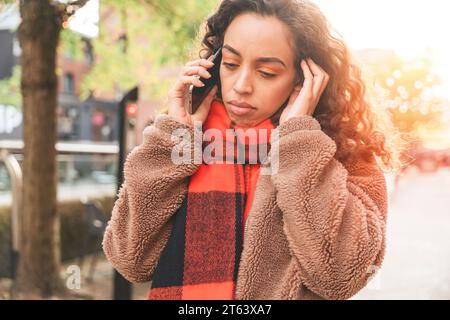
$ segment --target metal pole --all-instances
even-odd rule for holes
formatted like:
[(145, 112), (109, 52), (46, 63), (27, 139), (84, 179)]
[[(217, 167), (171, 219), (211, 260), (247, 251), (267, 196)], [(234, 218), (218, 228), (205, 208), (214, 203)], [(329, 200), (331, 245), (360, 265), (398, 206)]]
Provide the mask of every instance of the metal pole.
[[(118, 115), (119, 129), (119, 155), (117, 177), (117, 190), (119, 190), (123, 182), (123, 173), (124, 163), (130, 146), (127, 145), (127, 125), (128, 121), (126, 111), (127, 102), (138, 102), (138, 87), (135, 87), (125, 94), (125, 95), (120, 102)], [(132, 284), (125, 279), (121, 274), (114, 270), (113, 299), (116, 300), (130, 300), (132, 297)]]
[(12, 239), (11, 266), (11, 278), (15, 279), (16, 276), (20, 249), (20, 241), (21, 219), (20, 219), (22, 199), (22, 171), (19, 163), (14, 155), (10, 154), (7, 150), (0, 150), (0, 157), (4, 162), (11, 178), (12, 190), (12, 201), (11, 224)]

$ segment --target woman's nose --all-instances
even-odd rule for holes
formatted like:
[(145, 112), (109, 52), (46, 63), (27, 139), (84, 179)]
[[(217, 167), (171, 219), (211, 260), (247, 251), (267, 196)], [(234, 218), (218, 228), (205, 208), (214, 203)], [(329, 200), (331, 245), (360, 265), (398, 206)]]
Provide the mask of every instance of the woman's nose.
[(252, 92), (252, 87), (251, 78), (250, 74), (245, 72), (241, 72), (238, 76), (233, 88), (237, 93), (242, 94), (248, 94)]

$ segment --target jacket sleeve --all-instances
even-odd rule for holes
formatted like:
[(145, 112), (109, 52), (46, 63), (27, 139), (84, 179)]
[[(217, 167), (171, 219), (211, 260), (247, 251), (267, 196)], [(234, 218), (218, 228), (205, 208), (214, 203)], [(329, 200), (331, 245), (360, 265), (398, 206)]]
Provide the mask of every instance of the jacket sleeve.
[(302, 116), (288, 120), (277, 128), (279, 135), (271, 143), (278, 143), (278, 151), (271, 155), (271, 162), (275, 161), (273, 157), (278, 155), (279, 166), (278, 171), (273, 173), (271, 178), (277, 192), (276, 198), (283, 215), (283, 228), (288, 241), (291, 253), (298, 263), (299, 275), (305, 286), (326, 299), (348, 299), (362, 289), (373, 274), (381, 265), (385, 251), (385, 229), (387, 213), (387, 193), (384, 175), (374, 161), (369, 162), (355, 161), (344, 165), (334, 158), (336, 147), (335, 142), (321, 130), (319, 122), (311, 116)]
[[(172, 133), (177, 129), (187, 129), (189, 134), (193, 138), (194, 129), (175, 120), (167, 115), (163, 114), (156, 117), (154, 124), (145, 128), (143, 135), (143, 142), (129, 153), (124, 164), (124, 181), (118, 193), (118, 197), (114, 205), (111, 218), (105, 231), (102, 244), (104, 253), (115, 269), (131, 282), (141, 282), (150, 281), (161, 253), (169, 238), (173, 222), (171, 218), (181, 205), (187, 193), (188, 178), (196, 171), (199, 165), (195, 164), (193, 160), (189, 163), (174, 164), (171, 157), (173, 146), (180, 143), (181, 139), (172, 141)], [(194, 145), (192, 138), (192, 142), (184, 144), (190, 151), (192, 156)]]

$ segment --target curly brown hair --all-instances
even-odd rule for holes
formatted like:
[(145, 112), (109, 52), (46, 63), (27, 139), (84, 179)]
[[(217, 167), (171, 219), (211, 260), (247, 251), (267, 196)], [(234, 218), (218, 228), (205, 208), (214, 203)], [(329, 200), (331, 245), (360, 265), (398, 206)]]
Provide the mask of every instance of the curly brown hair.
[[(253, 13), (264, 16), (277, 18), (288, 26), (294, 38), (293, 42), (294, 54), (296, 61), (310, 57), (327, 72), (330, 77), (329, 83), (322, 95), (313, 115), (320, 123), (323, 131), (335, 141), (337, 147), (336, 158), (342, 162), (354, 157), (363, 158), (369, 161), (376, 158), (383, 169), (388, 170), (392, 169), (396, 170), (401, 167), (400, 156), (403, 146), (399, 132), (391, 125), (386, 114), (382, 117), (371, 110), (371, 106), (365, 98), (366, 88), (361, 76), (361, 70), (353, 61), (353, 57), (343, 40), (331, 34), (332, 29), (329, 22), (316, 4), (306, 0), (222, 0), (213, 13), (206, 19), (198, 35), (199, 46), (199, 58), (206, 58), (223, 45), (225, 31), (235, 17), (244, 13)], [(296, 72), (301, 73), (300, 68)], [(302, 74), (298, 75), (303, 79)]]

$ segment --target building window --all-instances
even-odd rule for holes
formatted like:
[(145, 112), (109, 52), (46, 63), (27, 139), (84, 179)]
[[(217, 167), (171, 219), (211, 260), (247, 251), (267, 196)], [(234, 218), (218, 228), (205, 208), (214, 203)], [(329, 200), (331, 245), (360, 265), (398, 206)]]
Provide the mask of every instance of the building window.
[(69, 73), (66, 73), (64, 76), (64, 82), (63, 80), (64, 87), (65, 88), (63, 88), (65, 92), (72, 93), (74, 92), (74, 79), (73, 74)]

